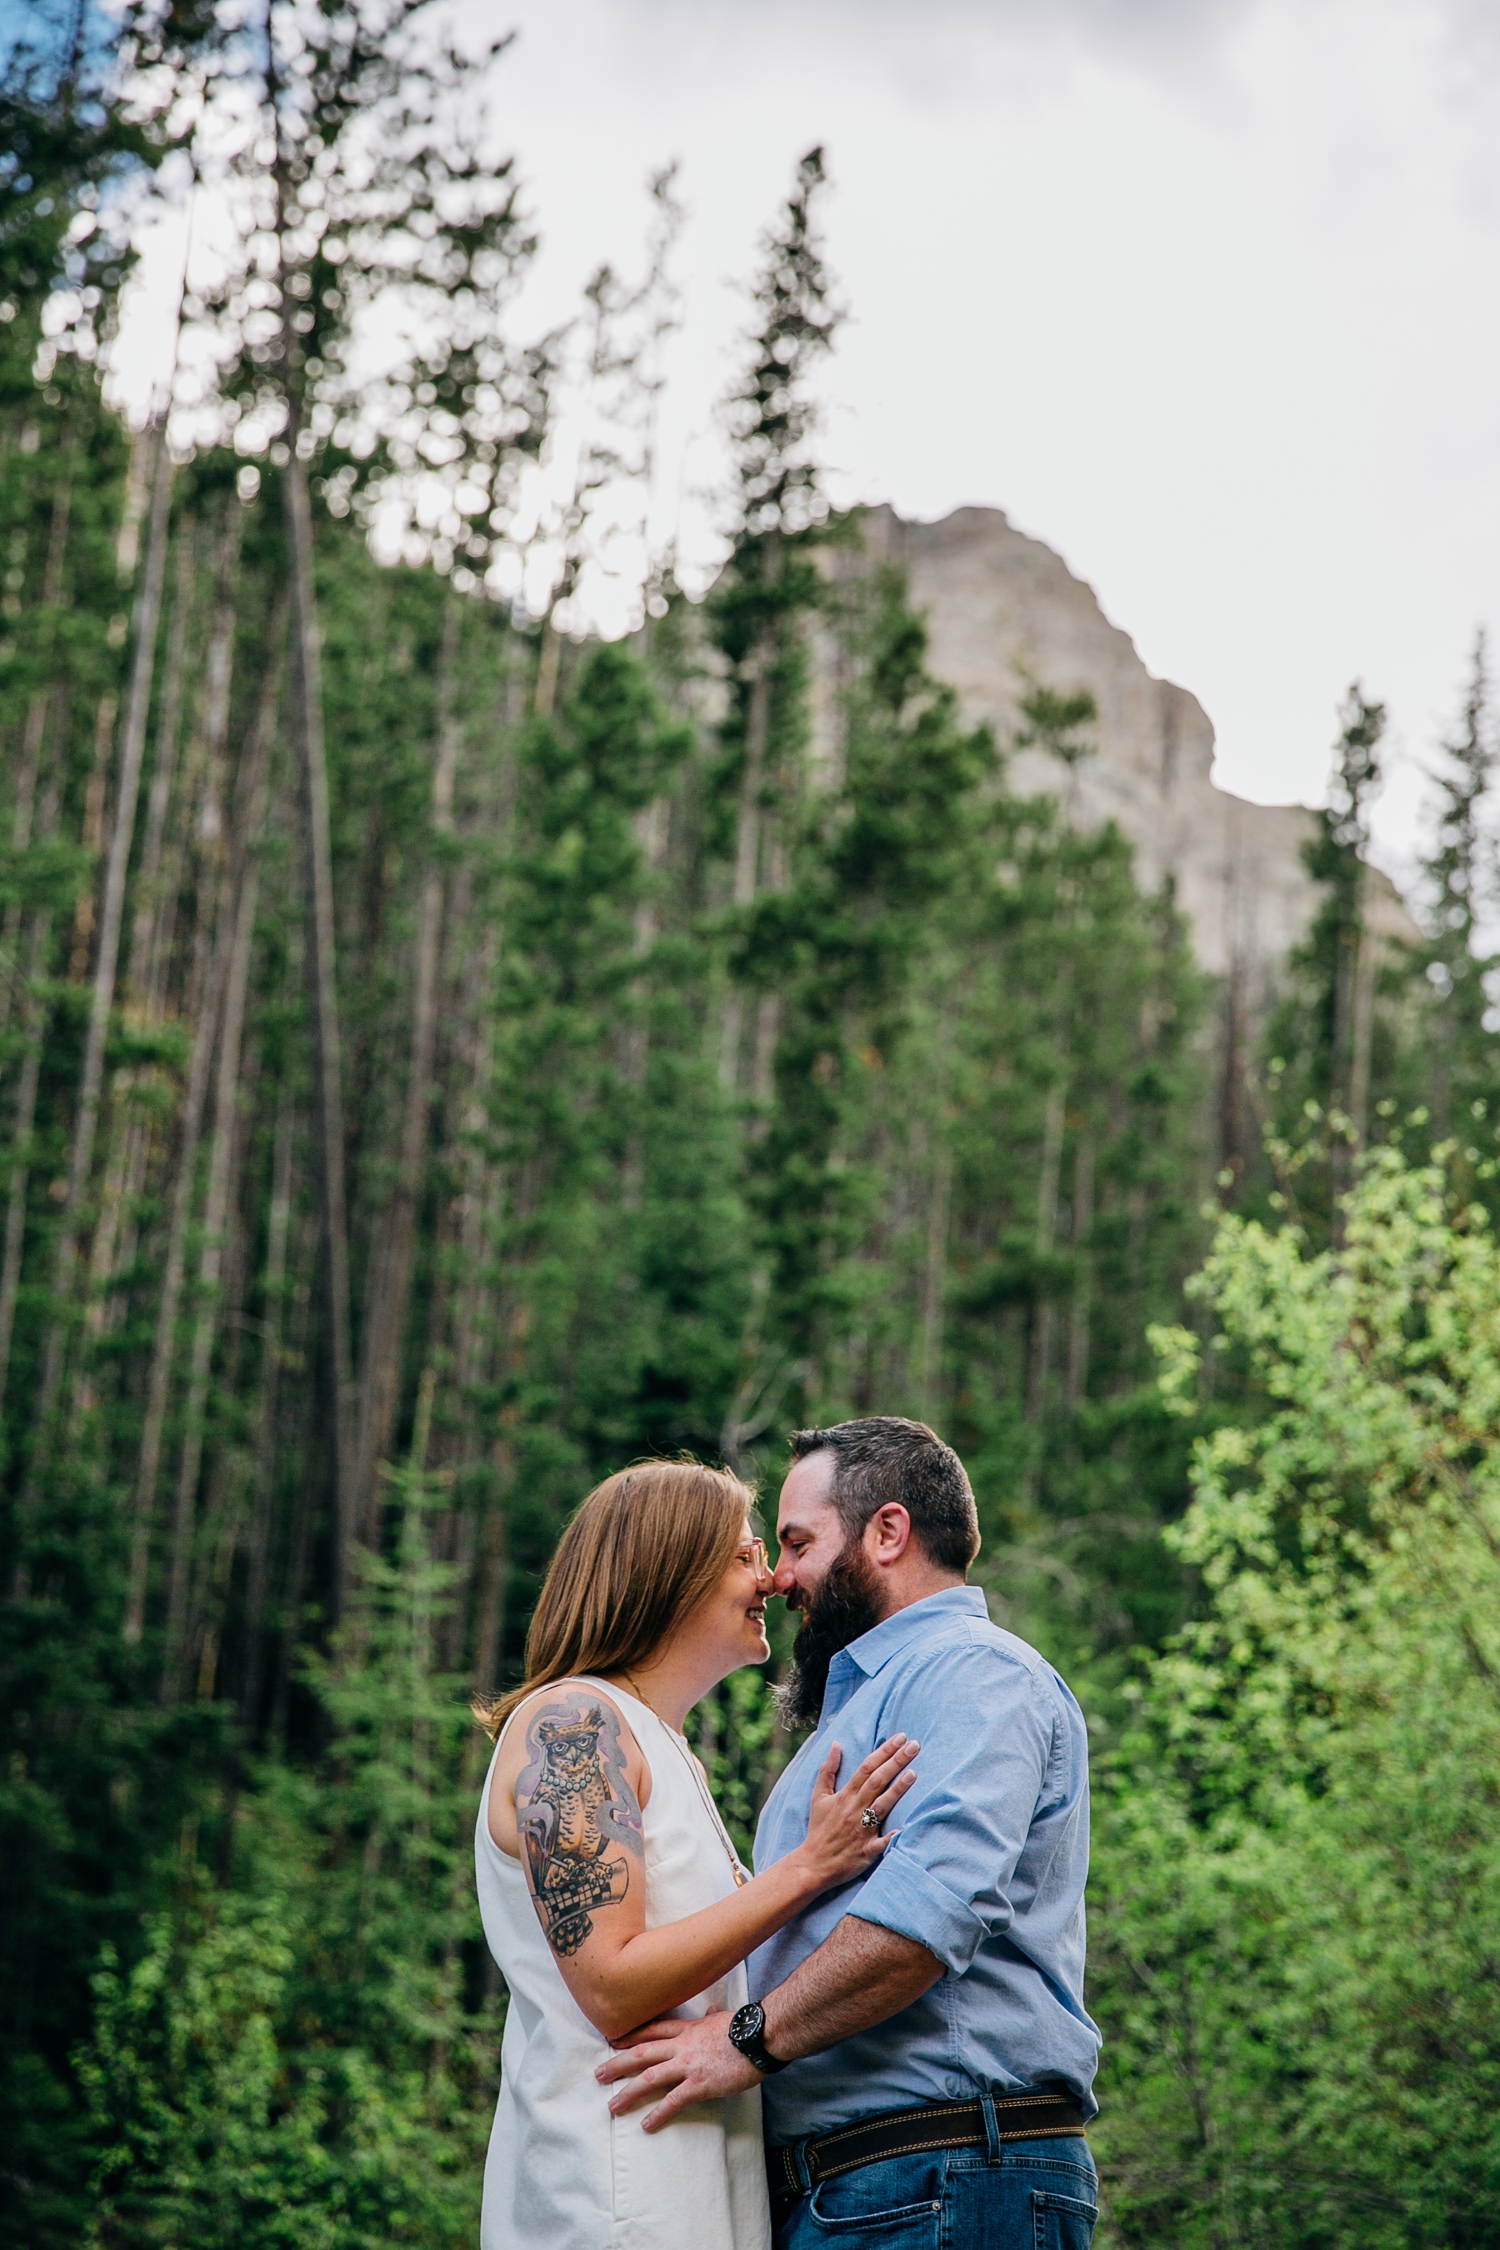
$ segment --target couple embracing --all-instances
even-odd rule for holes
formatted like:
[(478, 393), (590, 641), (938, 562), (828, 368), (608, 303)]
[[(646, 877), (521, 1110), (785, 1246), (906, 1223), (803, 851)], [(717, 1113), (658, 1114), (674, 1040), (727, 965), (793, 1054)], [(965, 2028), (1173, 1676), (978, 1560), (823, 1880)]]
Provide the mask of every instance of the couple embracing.
[[(749, 1519), (754, 1495), (732, 1475), (687, 1463), (649, 1463), (612, 1476), (585, 1500), (559, 1545), (534, 1616), (526, 1682), (486, 1714), (497, 1740), (481, 1803), (476, 1849), (484, 1932), (510, 1989), (499, 2100), (484, 2180), (483, 2250), (843, 2250), (1087, 2250), (1095, 2218), (1095, 2174), (1085, 2135), (1099, 2038), (1082, 2001), (1088, 1802), (1085, 1722), (1065, 1683), (1031, 1647), (989, 1622), (982, 1594), (964, 1582), (979, 1543), (974, 1499), (962, 1463), (924, 1424), (880, 1416), (796, 1434), (779, 1503), (775, 1573)], [(681, 1729), (694, 1703), (737, 1667), (766, 1660), (765, 1603), (774, 1591), (802, 1613), (786, 1717), (812, 1732), (773, 1788), (758, 1826), (754, 1875), (744, 1868)]]

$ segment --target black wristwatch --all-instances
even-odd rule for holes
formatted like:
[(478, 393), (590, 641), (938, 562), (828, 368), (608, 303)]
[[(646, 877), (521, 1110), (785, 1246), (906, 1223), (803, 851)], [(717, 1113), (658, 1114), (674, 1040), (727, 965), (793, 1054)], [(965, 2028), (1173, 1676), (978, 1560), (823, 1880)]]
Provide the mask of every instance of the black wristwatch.
[(755, 2001), (739, 2008), (728, 2025), (728, 2036), (731, 2042), (762, 2075), (770, 2075), (788, 2066), (786, 2062), (769, 2054), (764, 2044), (765, 2015), (763, 2007)]

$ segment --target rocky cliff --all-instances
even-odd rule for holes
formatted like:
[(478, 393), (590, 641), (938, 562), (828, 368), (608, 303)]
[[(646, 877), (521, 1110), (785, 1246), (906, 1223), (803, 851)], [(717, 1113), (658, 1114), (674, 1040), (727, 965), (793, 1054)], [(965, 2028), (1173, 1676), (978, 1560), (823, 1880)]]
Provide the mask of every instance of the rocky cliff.
[[(1314, 831), (1312, 816), (1300, 806), (1258, 806), (1218, 788), (1211, 777), (1215, 734), (1206, 714), (1192, 693), (1147, 671), (1128, 635), (1107, 620), (1096, 596), (1047, 545), (1015, 529), (1000, 510), (967, 506), (934, 523), (908, 522), (884, 506), (865, 518), (867, 551), (905, 567), (914, 604), (928, 620), (932, 673), (956, 689), (967, 717), (991, 722), (1004, 745), (1021, 725), (1019, 703), (1033, 682), (1067, 695), (1086, 688), (1098, 702), (1097, 753), (1074, 768), (1036, 749), (1015, 753), (1011, 770), (1016, 786), (1068, 798), (1075, 818), (1090, 825), (1113, 818), (1135, 847), (1140, 878), (1151, 889), (1172, 876), (1204, 967), (1230, 980), (1248, 1017), (1260, 1014), (1280, 960), (1305, 929), (1318, 901), (1300, 855)], [(1398, 896), (1385, 877), (1371, 872), (1370, 919), (1389, 936), (1415, 934)]]

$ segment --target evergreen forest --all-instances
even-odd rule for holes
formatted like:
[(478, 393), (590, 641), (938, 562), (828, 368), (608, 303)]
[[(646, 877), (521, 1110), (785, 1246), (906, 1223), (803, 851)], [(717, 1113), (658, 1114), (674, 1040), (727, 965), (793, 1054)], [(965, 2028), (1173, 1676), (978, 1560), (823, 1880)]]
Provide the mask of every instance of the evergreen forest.
[[(815, 398), (843, 304), (821, 247), (822, 152), (803, 156), (767, 223), (726, 398), (725, 567), (698, 601), (645, 533), (681, 198), (671, 171), (646, 185), (638, 272), (595, 274), (569, 328), (530, 335), (515, 308), (540, 240), (519, 159), (497, 164), (481, 91), (500, 55), (461, 55), (414, 0), (130, 0), (108, 13), (35, 1), (0, 57), (0, 2105), (0, 2233), (29, 2250), (440, 2250), (473, 2242), (506, 1997), (480, 1939), (469, 1838), (486, 1749), (467, 1698), (515, 1682), (539, 1577), (572, 1506), (628, 1460), (687, 1451), (760, 1480), (770, 1526), (788, 1429), (873, 1411), (920, 1415), (960, 1449), (979, 1499), (990, 1612), (1056, 1661), (1084, 1703), (1096, 1747), (1090, 2005), (1106, 2036), (1097, 2129), (1105, 2250), (1474, 2250), (1499, 2241), (1500, 1894), (1500, 1271), (1494, 1241), (1500, 1041), (1487, 975), (1497, 726), (1480, 642), (1444, 743), (1410, 941), (1366, 930), (1368, 813), (1387, 715), (1358, 685), (1334, 723), (1333, 786), (1307, 861), (1322, 903), (1263, 1021), (1235, 1028), (1170, 896), (1143, 892), (1122, 835), (1073, 823), (1066, 780), (1097, 714), (1068, 681), (1031, 684), (1024, 740), (1056, 754), (1056, 794), (1017, 794), (1009, 754), (927, 671), (925, 621), (824, 492)], [(143, 211), (200, 197), (225, 247), (213, 287), (181, 287), (172, 382), (134, 428), (106, 379)], [(695, 1739), (743, 1849), (788, 1744), (765, 1677), (744, 1671), (698, 1708)], [(634, 576), (633, 629), (591, 636), (580, 591), (603, 555)], [(533, 495), (568, 430), (572, 483), (538, 512)]]

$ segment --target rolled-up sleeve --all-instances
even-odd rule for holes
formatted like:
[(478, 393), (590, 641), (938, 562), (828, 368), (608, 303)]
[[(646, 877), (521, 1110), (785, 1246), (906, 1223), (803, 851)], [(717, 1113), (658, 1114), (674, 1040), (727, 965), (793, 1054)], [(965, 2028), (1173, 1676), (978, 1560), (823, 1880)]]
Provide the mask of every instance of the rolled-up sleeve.
[(845, 1911), (922, 1944), (954, 1974), (962, 1974), (985, 1939), (1004, 1935), (1012, 1920), (1010, 1884), (1043, 1789), (1053, 1748), (1055, 1713), (1033, 1674), (990, 1648), (971, 1646), (937, 1654), (882, 1713), (882, 1734), (900, 1730), (920, 1740), (916, 1783), (889, 1824), (894, 1841)]

